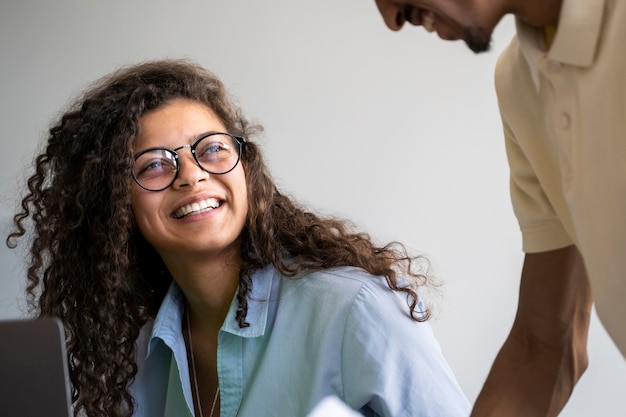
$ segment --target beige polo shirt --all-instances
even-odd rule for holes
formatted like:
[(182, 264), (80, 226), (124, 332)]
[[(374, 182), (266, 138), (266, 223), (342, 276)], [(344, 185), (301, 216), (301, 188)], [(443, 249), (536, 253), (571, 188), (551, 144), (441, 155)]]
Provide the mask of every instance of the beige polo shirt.
[(575, 244), (582, 253), (592, 285), (598, 315), (622, 353), (626, 358), (626, 0), (564, 0), (556, 34), (549, 51), (545, 44), (543, 31), (517, 22), (517, 35), (499, 59), (495, 78), (511, 173), (511, 197), (523, 236), (523, 250), (528, 253), (545, 251)]

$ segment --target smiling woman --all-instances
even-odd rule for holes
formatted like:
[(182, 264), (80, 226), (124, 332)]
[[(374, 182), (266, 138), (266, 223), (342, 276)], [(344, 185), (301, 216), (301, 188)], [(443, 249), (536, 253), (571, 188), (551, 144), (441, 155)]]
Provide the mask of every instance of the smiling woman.
[(304, 416), (326, 396), (334, 396), (368, 416), (430, 415), (467, 416), (470, 406), (451, 372), (428, 325), (428, 310), (417, 292), (431, 284), (425, 259), (412, 255), (398, 242), (379, 247), (365, 234), (352, 231), (347, 222), (314, 214), (277, 190), (253, 139), (261, 127), (251, 126), (230, 101), (221, 82), (214, 75), (193, 63), (182, 61), (157, 61), (124, 68), (95, 83), (52, 128), (44, 151), (39, 155), (7, 244), (27, 234), (27, 219), (33, 222), (28, 291), (31, 304), (40, 316), (58, 315), (66, 327), (74, 410), (88, 416), (186, 416), (191, 415)]

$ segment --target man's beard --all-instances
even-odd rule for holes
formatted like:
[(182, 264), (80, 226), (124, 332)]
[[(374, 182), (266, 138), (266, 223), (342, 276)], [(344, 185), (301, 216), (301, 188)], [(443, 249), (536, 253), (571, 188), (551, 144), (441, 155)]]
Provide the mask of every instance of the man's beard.
[(465, 41), (467, 45), (473, 52), (478, 53), (489, 51), (491, 46), (491, 38), (490, 34), (486, 33), (482, 28), (466, 28), (464, 32), (465, 34)]

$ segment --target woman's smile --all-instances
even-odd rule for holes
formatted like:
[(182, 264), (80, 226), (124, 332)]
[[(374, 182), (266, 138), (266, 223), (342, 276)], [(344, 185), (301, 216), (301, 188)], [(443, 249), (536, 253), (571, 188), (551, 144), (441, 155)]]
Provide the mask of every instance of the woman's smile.
[(214, 198), (205, 199), (185, 205), (181, 207), (173, 214), (176, 219), (181, 219), (191, 215), (195, 215), (216, 209), (221, 206), (221, 202)]

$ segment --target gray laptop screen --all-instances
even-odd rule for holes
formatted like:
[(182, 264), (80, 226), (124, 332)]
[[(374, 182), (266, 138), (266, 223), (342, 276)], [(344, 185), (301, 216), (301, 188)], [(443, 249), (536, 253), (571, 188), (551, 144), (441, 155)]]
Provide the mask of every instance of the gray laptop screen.
[(51, 318), (47, 319), (0, 321), (0, 408), (2, 416), (21, 417), (70, 417), (69, 385), (66, 354), (63, 329), (59, 320)]

